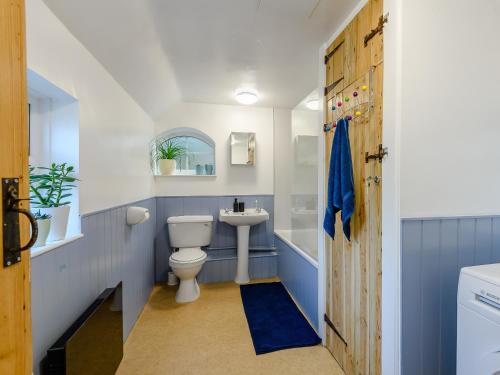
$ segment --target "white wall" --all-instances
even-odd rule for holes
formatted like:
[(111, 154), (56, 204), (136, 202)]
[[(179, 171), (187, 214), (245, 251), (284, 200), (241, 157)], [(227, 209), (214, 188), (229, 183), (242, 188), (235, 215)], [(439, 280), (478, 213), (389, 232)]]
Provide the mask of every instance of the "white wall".
[[(32, 167), (47, 167), (54, 163), (60, 164), (65, 163), (74, 167), (75, 171), (79, 171), (79, 104), (77, 100), (32, 71), (28, 71), (28, 85), (30, 109), (30, 149), (29, 162)], [(71, 207), (67, 232), (68, 237), (81, 233), (79, 205), (79, 188), (74, 188), (71, 192), (72, 196), (64, 200), (71, 202)]]
[(153, 196), (153, 179), (149, 167), (148, 141), (153, 137), (153, 122), (103, 67), (63, 25), (41, 0), (27, 0), (26, 6), (28, 67), (78, 100), (80, 112), (80, 171), (80, 213), (86, 213)]
[(383, 128), (382, 142), (389, 150), (389, 154), (383, 162), (382, 173), (382, 304), (382, 374), (387, 375), (393, 375), (400, 374), (400, 333), (401, 298), (400, 291), (400, 237), (401, 233), (400, 206), (400, 171), (401, 157), (400, 153), (401, 109), (401, 47), (402, 26), (401, 11), (401, 0), (384, 0), (384, 14), (389, 14), (389, 21), (384, 30), (384, 69)]
[(500, 214), (500, 173), (498, 164), (500, 159), (498, 112), (500, 108), (500, 97), (498, 90), (500, 83), (500, 50), (497, 37), (500, 33), (500, 1), (481, 0), (473, 2), (463, 0), (419, 1), (403, 0), (402, 17), (402, 120), (401, 143), (401, 217), (432, 217), (495, 214)]
[(29, 101), (30, 107), (29, 120), (30, 124), (29, 135), (30, 140), (29, 145), (30, 150), (29, 155), (29, 164), (31, 165), (48, 166), (51, 162), (50, 158), (51, 152), (51, 143), (50, 120), (49, 116), (51, 104), (50, 99), (45, 97), (34, 94), (29, 89)]
[[(273, 110), (269, 108), (204, 104), (196, 103), (184, 103), (180, 102), (171, 106), (168, 112), (155, 123), (155, 135), (166, 130), (179, 127), (189, 127), (203, 131), (216, 142), (216, 177), (177, 176), (173, 177), (155, 177), (156, 196), (181, 196), (192, 195), (201, 196), (273, 194), (273, 170), (274, 166), (273, 149)], [(254, 166), (230, 165), (229, 140), (231, 131), (240, 132), (256, 132), (256, 161)]]
[(389, 147), (389, 156), (383, 166), (383, 245), (382, 361), (384, 374), (400, 374), (400, 218), (498, 214), (500, 210), (500, 174), (498, 170), (500, 129), (495, 122), (496, 111), (500, 106), (500, 96), (495, 92), (500, 80), (500, 51), (497, 47), (496, 37), (499, 33), (500, 2), (482, 0), (475, 2), (446, 0), (438, 1), (385, 0), (383, 12), (389, 12), (389, 22), (384, 31), (384, 125), (383, 144)]

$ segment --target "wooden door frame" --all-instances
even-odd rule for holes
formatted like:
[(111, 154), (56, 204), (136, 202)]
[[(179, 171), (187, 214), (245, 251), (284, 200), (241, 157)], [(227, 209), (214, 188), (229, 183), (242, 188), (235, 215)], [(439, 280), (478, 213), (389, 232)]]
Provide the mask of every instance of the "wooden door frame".
[[(2, 71), (2, 93), (0, 97), (2, 108), (0, 115), (1, 136), (0, 155), (0, 178), (17, 178), (19, 182), (18, 198), (27, 198), (29, 194), (28, 149), (28, 130), (27, 117), (28, 113), (27, 86), (25, 15), (24, 0), (1, 0), (0, 16), (2, 47), (0, 64)], [(31, 287), (30, 272), (30, 249), (21, 253), (21, 261), (4, 268), (2, 260), (0, 267), (2, 286), (1, 314), (2, 338), (0, 344), (0, 372), (16, 374), (31, 374), (32, 370), (31, 312), (30, 297)], [(31, 233), (26, 219), (20, 217), (20, 241), (23, 245), (27, 243)], [(0, 248), (3, 257), (3, 224), (0, 228)], [(25, 209), (30, 205), (24, 200), (18, 205)], [(0, 210), (3, 214), (4, 203), (0, 201)]]

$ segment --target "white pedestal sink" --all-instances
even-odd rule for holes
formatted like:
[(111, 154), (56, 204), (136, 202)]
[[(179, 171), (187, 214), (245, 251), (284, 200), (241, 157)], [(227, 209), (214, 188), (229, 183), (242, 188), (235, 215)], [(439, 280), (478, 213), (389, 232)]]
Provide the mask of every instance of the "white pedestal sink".
[(269, 220), (269, 213), (263, 209), (259, 210), (253, 209), (246, 209), (245, 212), (239, 212), (227, 211), (224, 209), (220, 209), (219, 221), (232, 225), (237, 227), (237, 271), (235, 279), (235, 282), (239, 284), (245, 284), (250, 281), (248, 268), (249, 262), (249, 236), (250, 226), (262, 223), (263, 222)]

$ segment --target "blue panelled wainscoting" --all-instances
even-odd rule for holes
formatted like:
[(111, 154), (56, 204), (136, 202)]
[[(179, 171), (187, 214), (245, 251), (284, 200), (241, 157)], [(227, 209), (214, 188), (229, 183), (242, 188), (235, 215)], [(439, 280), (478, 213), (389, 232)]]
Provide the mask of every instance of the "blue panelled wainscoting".
[(426, 219), (410, 219), (402, 221), (402, 336), (402, 375), (451, 375), (456, 373), (456, 355), (457, 291), (460, 268), (469, 266), (500, 262), (500, 217), (465, 217), (461, 218)]
[[(216, 197), (157, 197), (81, 216), (83, 237), (60, 247), (31, 257), (33, 357), (35, 374), (40, 374), (40, 363), (49, 348), (57, 339), (95, 299), (106, 287), (113, 287), (123, 280), (124, 335), (126, 339), (149, 297), (155, 281), (166, 281), (170, 251), (166, 221), (168, 216), (210, 214), (214, 216), (212, 245), (207, 249), (208, 259), (198, 277), (200, 283), (229, 281), (234, 278), (236, 266), (236, 229), (224, 223), (218, 222), (219, 208), (232, 207), (233, 196)], [(274, 218), (274, 200), (272, 195), (236, 197), (245, 202), (246, 208), (253, 208), (256, 200), (271, 215), (268, 222), (252, 227), (250, 235), (250, 277), (255, 278), (274, 277), (278, 272), (278, 257), (274, 244), (273, 226)], [(150, 209), (151, 218), (146, 223), (131, 227), (126, 224), (126, 209), (134, 204)]]
[[(47, 350), (57, 339), (95, 299), (105, 288), (115, 286), (123, 280), (123, 297), (124, 339), (126, 339), (149, 297), (154, 284), (154, 241), (156, 210), (155, 197), (143, 201), (82, 216), (82, 229), (83, 237), (65, 245), (32, 258), (31, 264), (33, 357), (35, 374), (40, 373), (40, 362), (45, 355)], [(149, 209), (152, 219), (143, 224), (131, 227), (126, 224), (126, 208), (131, 205), (138, 205)]]
[(295, 246), (284, 240), (279, 235), (275, 235), (275, 242), (279, 256), (278, 265), (278, 275), (284, 285), (316, 330), (318, 330), (318, 272), (317, 265), (314, 265), (305, 258)]
[(155, 249), (156, 255), (156, 281), (166, 281), (169, 269), (168, 260), (171, 253), (168, 237), (167, 217), (171, 216), (188, 215), (212, 215), (214, 219), (211, 245), (207, 248), (208, 257), (198, 277), (200, 283), (220, 282), (234, 280), (236, 269), (236, 251), (237, 243), (236, 228), (227, 224), (218, 221), (219, 210), (223, 208), (232, 208), (234, 197), (245, 203), (245, 208), (254, 208), (257, 199), (260, 207), (265, 209), (270, 215), (269, 221), (252, 227), (250, 231), (250, 277), (272, 277), (277, 275), (277, 254), (274, 247), (274, 195), (253, 195), (251, 196), (223, 196), (187, 197), (157, 197)]

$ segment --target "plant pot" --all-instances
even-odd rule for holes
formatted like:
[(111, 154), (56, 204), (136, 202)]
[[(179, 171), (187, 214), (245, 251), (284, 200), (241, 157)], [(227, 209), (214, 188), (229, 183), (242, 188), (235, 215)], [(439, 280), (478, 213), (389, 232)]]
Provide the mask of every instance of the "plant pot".
[(49, 235), (47, 240), (48, 242), (57, 241), (65, 239), (66, 235), (69, 215), (70, 208), (69, 204), (65, 206), (45, 208), (40, 208), (40, 212), (51, 215), (51, 223)]
[(51, 219), (39, 219), (37, 220), (38, 228), (38, 235), (37, 240), (33, 246), (34, 247), (38, 247), (45, 246), (46, 244), (50, 229), (51, 225)]
[(176, 168), (176, 160), (174, 159), (159, 159), (158, 164), (159, 170), (162, 175), (172, 175)]

